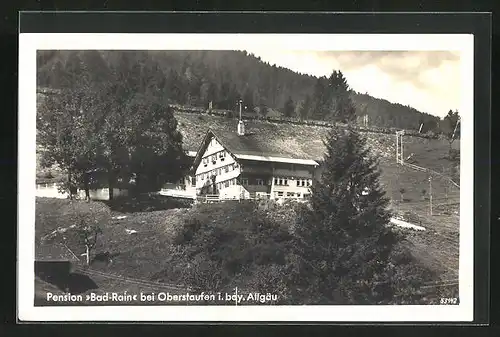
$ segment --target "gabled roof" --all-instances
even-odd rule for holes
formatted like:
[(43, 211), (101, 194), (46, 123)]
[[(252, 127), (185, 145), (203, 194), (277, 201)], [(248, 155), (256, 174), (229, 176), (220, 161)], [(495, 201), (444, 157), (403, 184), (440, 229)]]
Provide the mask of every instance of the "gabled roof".
[(48, 262), (57, 261), (79, 261), (65, 246), (60, 244), (38, 243), (35, 247), (35, 260), (38, 261)]
[(323, 141), (330, 128), (317, 126), (281, 124), (262, 120), (251, 120), (245, 121), (245, 135), (240, 137), (237, 133), (237, 119), (208, 115), (198, 115), (190, 113), (175, 112), (175, 116), (178, 121), (178, 129), (182, 133), (185, 151), (197, 151), (210, 129), (220, 142), (232, 153), (236, 155), (248, 155), (295, 159), (302, 159), (318, 161), (323, 158), (325, 149)]
[(297, 164), (310, 165), (314, 166), (319, 165), (318, 162), (307, 158), (298, 158), (297, 154), (292, 154), (288, 152), (279, 151), (280, 149), (273, 150), (264, 142), (253, 134), (239, 135), (235, 132), (227, 132), (223, 134), (215, 132), (209, 128), (200, 144), (193, 164), (194, 168), (198, 165), (207, 146), (210, 140), (214, 138), (236, 159), (259, 161)]

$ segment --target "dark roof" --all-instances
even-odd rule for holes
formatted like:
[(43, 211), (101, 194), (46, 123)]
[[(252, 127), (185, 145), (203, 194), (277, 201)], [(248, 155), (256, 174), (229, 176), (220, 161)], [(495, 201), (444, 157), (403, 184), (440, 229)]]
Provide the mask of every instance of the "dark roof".
[(35, 260), (38, 261), (79, 261), (64, 245), (58, 244), (40, 243), (35, 246)]
[[(255, 119), (245, 121), (245, 136), (237, 136), (237, 129), (238, 119), (206, 114), (199, 114), (175, 111), (175, 115), (178, 122), (178, 129), (182, 133), (185, 151), (198, 151), (210, 129), (230, 151), (236, 154), (256, 155), (274, 157), (281, 157), (295, 159), (305, 159), (321, 161), (325, 153), (325, 148), (323, 141), (331, 128), (327, 126), (300, 124), (281, 123)], [(364, 135), (375, 154), (392, 158), (395, 149), (394, 140), (389, 134), (365, 131)]]
[(198, 115), (187, 113), (176, 113), (176, 117), (179, 123), (179, 129), (183, 136), (185, 149), (189, 151), (197, 151), (208, 131), (210, 129), (229, 151), (235, 154), (260, 155), (275, 157), (281, 157), (297, 159), (307, 159), (318, 160), (322, 158), (325, 150), (322, 140), (329, 128), (303, 125), (288, 125), (259, 120), (253, 120), (245, 121), (245, 135), (240, 137), (237, 133), (238, 120), (218, 116), (204, 115)]

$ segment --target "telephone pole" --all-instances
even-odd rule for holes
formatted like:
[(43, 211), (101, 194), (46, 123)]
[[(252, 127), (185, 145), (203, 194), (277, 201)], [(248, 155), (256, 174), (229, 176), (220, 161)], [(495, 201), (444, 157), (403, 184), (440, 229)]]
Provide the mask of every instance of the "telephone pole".
[(432, 202), (432, 175), (430, 175), (429, 178), (429, 185), (430, 183), (429, 192), (430, 208), (430, 213), (431, 217), (433, 215)]
[(460, 122), (460, 116), (458, 116), (456, 124), (452, 135), (452, 139), (454, 139), (455, 135), (458, 125)]
[(404, 159), (403, 150), (403, 142), (404, 130), (400, 130), (402, 131), (396, 131), (396, 162), (399, 164), (403, 164)]

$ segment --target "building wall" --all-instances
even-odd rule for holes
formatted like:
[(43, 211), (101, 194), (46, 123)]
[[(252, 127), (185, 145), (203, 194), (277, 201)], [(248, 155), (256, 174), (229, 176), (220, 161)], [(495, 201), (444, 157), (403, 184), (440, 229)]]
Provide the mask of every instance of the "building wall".
[(220, 198), (223, 199), (247, 199), (251, 196), (250, 195), (249, 191), (243, 186), (239, 185), (230, 185), (232, 186), (222, 188), (219, 192)]
[[(58, 184), (37, 184), (36, 189), (36, 197), (54, 198), (63, 199), (70, 198), (67, 192), (62, 193), (58, 191)], [(92, 200), (109, 200), (109, 189), (107, 188), (98, 189), (90, 190), (89, 193)], [(127, 196), (128, 194), (128, 190), (115, 188), (113, 191), (114, 193), (114, 197)], [(77, 197), (81, 199), (85, 199), (85, 190), (78, 190)]]
[(215, 183), (221, 183), (230, 179), (237, 178), (240, 174), (241, 170), (240, 166), (234, 159), (222, 146), (215, 138), (212, 138), (202, 157), (202, 159), (196, 170), (196, 187), (197, 191), (201, 190), (205, 185), (211, 187), (212, 183), (211, 176), (216, 175)]

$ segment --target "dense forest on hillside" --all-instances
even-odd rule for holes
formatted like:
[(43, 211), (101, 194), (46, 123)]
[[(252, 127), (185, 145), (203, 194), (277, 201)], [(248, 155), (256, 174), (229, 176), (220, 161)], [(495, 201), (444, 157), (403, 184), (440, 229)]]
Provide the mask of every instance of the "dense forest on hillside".
[[(324, 92), (330, 90), (328, 77), (319, 78), (294, 72), (288, 69), (270, 64), (253, 55), (243, 51), (44, 51), (39, 51), (37, 55), (38, 76), (37, 81), (39, 87), (60, 88), (70, 87), (84, 73), (94, 81), (103, 81), (109, 78), (111, 70), (118, 65), (138, 69), (144, 74), (141, 85), (145, 88), (154, 87), (156, 92), (166, 102), (205, 108), (212, 102), (212, 108), (234, 110), (239, 99), (243, 100), (245, 109), (249, 112), (265, 116), (281, 115), (310, 119), (327, 120), (331, 117), (319, 105)], [(356, 108), (356, 114), (360, 118), (367, 114), (369, 124), (384, 127), (393, 127), (416, 130), (424, 122), (423, 132), (439, 132), (440, 118), (420, 112), (410, 107), (351, 91), (351, 98)], [(126, 57), (117, 57), (125, 52)]]

